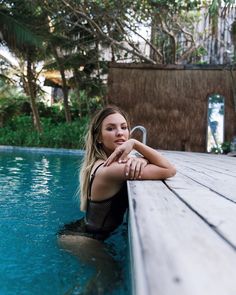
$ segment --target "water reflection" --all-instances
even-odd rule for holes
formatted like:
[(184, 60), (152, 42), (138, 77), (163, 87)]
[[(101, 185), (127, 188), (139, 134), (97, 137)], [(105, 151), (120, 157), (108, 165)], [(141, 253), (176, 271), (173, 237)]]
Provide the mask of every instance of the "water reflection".
[(225, 110), (224, 101), (224, 97), (220, 95), (216, 94), (214, 94), (209, 97), (208, 102), (208, 111), (207, 118), (208, 122), (207, 133), (207, 151), (210, 152), (221, 153), (222, 151), (221, 146), (224, 141), (224, 114)]
[[(71, 155), (45, 155), (21, 152), (0, 152), (0, 206), (1, 210), (0, 219), (1, 233), (0, 246), (1, 252), (0, 275), (1, 284), (0, 295), (20, 294), (29, 295), (42, 295), (82, 294), (84, 287), (94, 274), (94, 269), (84, 264), (69, 253), (58, 247), (57, 236), (58, 229), (64, 224), (81, 218), (83, 213), (79, 211), (79, 205), (73, 198), (78, 186), (78, 168), (82, 159)], [(106, 249), (122, 268), (128, 260), (126, 239), (127, 231), (119, 231), (108, 239)], [(130, 294), (128, 288), (129, 281), (127, 264), (123, 280), (114, 292), (102, 293), (104, 295)], [(114, 267), (107, 275), (116, 275)], [(99, 294), (94, 288), (89, 294)], [(101, 276), (101, 272), (96, 274)]]

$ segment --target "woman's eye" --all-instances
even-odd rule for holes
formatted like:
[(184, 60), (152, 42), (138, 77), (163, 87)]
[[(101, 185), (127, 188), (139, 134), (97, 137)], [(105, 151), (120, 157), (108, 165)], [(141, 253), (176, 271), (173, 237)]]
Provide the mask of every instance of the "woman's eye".
[(109, 127), (105, 130), (110, 131), (114, 130), (113, 129), (112, 127)]
[(122, 129), (125, 130), (127, 129), (127, 126), (123, 126)]

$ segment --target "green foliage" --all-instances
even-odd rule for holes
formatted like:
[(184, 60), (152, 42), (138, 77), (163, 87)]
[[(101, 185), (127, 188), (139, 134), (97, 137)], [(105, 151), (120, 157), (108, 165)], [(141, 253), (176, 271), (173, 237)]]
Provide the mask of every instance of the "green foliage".
[(25, 107), (28, 103), (28, 98), (14, 87), (6, 83), (2, 80), (0, 78), (0, 126), (3, 126), (7, 120), (18, 114), (23, 113), (25, 109)]
[(221, 154), (222, 152), (221, 148), (219, 147), (212, 147), (210, 152), (216, 154)]
[(222, 7), (227, 7), (225, 8), (232, 6), (230, 5), (235, 5), (235, 0), (212, 0), (210, 4), (205, 1), (209, 6), (209, 11), (210, 15), (213, 15), (214, 16), (218, 14), (218, 9)]
[(71, 91), (70, 95), (71, 107), (72, 114), (75, 116), (81, 117), (92, 114), (98, 109), (100, 109), (103, 105), (103, 101), (101, 96), (96, 96), (90, 97), (88, 96), (86, 91), (81, 89), (78, 93), (75, 89), (75, 91)]
[(19, 92), (13, 87), (11, 87), (0, 80), (0, 145), (26, 146), (37, 147), (66, 148), (83, 148), (84, 144), (84, 137), (87, 126), (88, 116), (92, 114), (103, 105), (101, 96), (88, 97), (86, 90), (82, 90), (78, 93), (75, 91), (71, 93), (71, 105), (73, 122), (69, 124), (65, 122), (64, 110), (62, 105), (60, 104), (49, 107), (42, 102), (38, 103), (38, 109), (41, 119), (42, 128), (43, 132), (39, 132), (34, 129), (31, 115), (32, 115), (30, 107), (29, 108), (28, 98)]
[(212, 147), (211, 149), (211, 153), (219, 154), (223, 154), (221, 153), (225, 154), (229, 153), (231, 150), (231, 143), (227, 141), (223, 142), (222, 145), (221, 143), (219, 147)]
[(231, 150), (231, 143), (227, 141), (226, 141), (222, 143), (221, 146), (221, 147), (223, 154), (226, 154), (230, 152)]
[[(1, 4), (0, 11), (0, 25), (3, 43), (7, 45), (10, 50), (20, 53), (24, 55), (27, 53), (29, 48), (31, 52), (37, 48), (43, 48), (43, 44), (42, 31), (41, 27), (45, 25), (46, 20), (45, 15), (39, 14), (38, 6), (35, 1), (34, 4), (27, 1), (6, 0)], [(39, 56), (39, 52), (35, 52), (35, 56)]]
[(207, 54), (207, 50), (203, 47), (202, 46), (198, 47), (195, 51), (194, 50), (192, 55), (200, 58), (201, 57)]
[(84, 138), (87, 127), (88, 121), (88, 116), (81, 119), (78, 119), (70, 124), (66, 123), (59, 123), (57, 124), (53, 123), (51, 119), (47, 118), (42, 119), (43, 132), (40, 133), (34, 130), (32, 126), (32, 120), (30, 116), (20, 116), (12, 118), (4, 128), (0, 128), (0, 145), (24, 146), (33, 147), (40, 147), (63, 148), (77, 148), (82, 149), (84, 146)]
[(52, 106), (46, 106), (43, 102), (39, 102), (41, 103), (38, 103), (38, 109), (40, 117), (45, 118), (50, 118), (51, 122), (54, 124), (60, 123), (64, 123), (66, 120), (65, 121), (64, 108), (59, 104), (55, 104)]
[(17, 20), (15, 16), (12, 16), (10, 10), (5, 9), (1, 8), (3, 9), (0, 9), (0, 26), (4, 28), (3, 31), (5, 39), (6, 37), (7, 42), (12, 44), (12, 45), (16, 46), (16, 44), (24, 45), (26, 43), (32, 45), (32, 44), (37, 46), (37, 45), (41, 44), (42, 40), (40, 40), (38, 36), (35, 36), (35, 35), (32, 31), (28, 29), (24, 22), (21, 22)]

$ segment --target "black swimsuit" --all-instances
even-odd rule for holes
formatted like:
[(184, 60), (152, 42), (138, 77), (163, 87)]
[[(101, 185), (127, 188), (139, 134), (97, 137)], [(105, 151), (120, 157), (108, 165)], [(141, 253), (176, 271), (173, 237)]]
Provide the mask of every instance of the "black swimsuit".
[(91, 200), (91, 189), (95, 175), (97, 169), (104, 163), (101, 163), (95, 170), (91, 177), (89, 189), (89, 196), (87, 202), (87, 208), (85, 217), (77, 221), (65, 225), (63, 229), (58, 234), (76, 235), (85, 236), (101, 240), (105, 240), (123, 221), (124, 214), (128, 206), (128, 202), (127, 191), (126, 183), (124, 183), (120, 190), (113, 196), (109, 198), (102, 201), (95, 201)]

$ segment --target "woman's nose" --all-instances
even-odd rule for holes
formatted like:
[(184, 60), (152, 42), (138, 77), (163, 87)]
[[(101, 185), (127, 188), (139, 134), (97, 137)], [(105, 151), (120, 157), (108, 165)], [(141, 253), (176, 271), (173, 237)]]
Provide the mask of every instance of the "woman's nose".
[(123, 135), (123, 129), (119, 128), (117, 130), (117, 136), (119, 136)]

